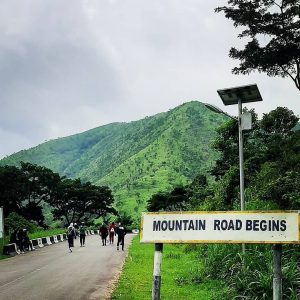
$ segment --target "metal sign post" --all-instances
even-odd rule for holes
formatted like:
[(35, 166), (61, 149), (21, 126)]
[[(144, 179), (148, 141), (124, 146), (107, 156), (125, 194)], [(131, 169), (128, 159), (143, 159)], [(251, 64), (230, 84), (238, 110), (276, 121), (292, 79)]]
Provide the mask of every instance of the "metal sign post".
[[(244, 187), (244, 161), (243, 144), (243, 140), (242, 121), (242, 102), (240, 98), (238, 101), (238, 119), (239, 147), (239, 161), (240, 181), (240, 199), (241, 211), (245, 211), (245, 203), (244, 194), (245, 196)], [(245, 256), (245, 252), (246, 250), (245, 244), (242, 244), (242, 252)]]
[(282, 245), (280, 244), (275, 244), (273, 247), (273, 300), (282, 300)]
[(160, 299), (160, 295), (161, 277), (161, 268), (162, 256), (163, 244), (161, 243), (156, 243), (155, 245), (154, 264), (153, 275), (152, 294), (152, 300), (158, 300)]

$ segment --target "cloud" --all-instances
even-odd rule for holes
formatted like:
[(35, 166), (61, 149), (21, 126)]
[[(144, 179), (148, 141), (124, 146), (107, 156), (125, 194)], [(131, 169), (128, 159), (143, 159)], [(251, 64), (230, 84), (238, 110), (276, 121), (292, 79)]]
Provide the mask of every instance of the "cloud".
[[(261, 89), (265, 102), (253, 105), (261, 114), (279, 105), (287, 105), (299, 114), (299, 93), (288, 79), (273, 79), (261, 74), (253, 74), (249, 76), (236, 76), (231, 74), (232, 67), (238, 63), (229, 59), (228, 52), (231, 46), (238, 46), (243, 43), (236, 38), (238, 30), (223, 15), (213, 13), (215, 7), (223, 5), (227, 1), (169, 0), (162, 1), (120, 0), (40, 0), (4, 0), (1, 5), (0, 16), (0, 125), (1, 137), (7, 141), (5, 147), (0, 145), (0, 156), (35, 145), (46, 140), (79, 132), (115, 121), (127, 121), (139, 119), (169, 109), (189, 100), (197, 100), (223, 106), (215, 91), (220, 88), (252, 83), (256, 82)], [(226, 107), (226, 111), (236, 114), (236, 107)]]

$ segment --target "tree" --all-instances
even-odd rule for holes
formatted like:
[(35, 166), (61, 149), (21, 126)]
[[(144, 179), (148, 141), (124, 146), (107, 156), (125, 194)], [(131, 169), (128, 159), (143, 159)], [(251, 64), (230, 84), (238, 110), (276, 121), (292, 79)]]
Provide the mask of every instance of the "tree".
[(14, 166), (2, 166), (0, 169), (0, 206), (4, 206), (4, 217), (7, 217), (11, 212), (15, 212), (20, 214), (23, 206), (22, 201), (26, 198), (28, 187), (28, 183), (27, 178), (21, 170)]
[[(238, 166), (239, 162), (239, 153), (238, 146), (239, 148), (238, 129), (238, 123), (235, 119), (231, 119), (221, 125), (217, 130), (217, 136), (213, 143), (213, 148), (220, 152), (220, 158), (216, 161), (216, 165), (212, 168), (211, 173), (218, 180), (222, 178), (228, 170), (234, 166)], [(261, 145), (257, 146), (257, 139), (253, 137), (254, 134), (259, 128), (257, 115), (253, 109), (251, 111), (244, 107), (243, 112), (250, 112), (252, 116), (252, 130), (248, 132), (243, 133), (244, 138), (244, 142), (243, 149), (245, 154), (245, 158), (251, 157), (253, 166), (257, 164), (256, 160), (259, 158), (259, 153), (255, 152), (257, 148), (262, 149)]]
[[(217, 12), (224, 12), (226, 18), (233, 20), (235, 28), (241, 26), (245, 29), (237, 36), (240, 38), (246, 38), (250, 39), (243, 49), (239, 50), (234, 47), (230, 49), (229, 56), (240, 61), (240, 66), (236, 67), (232, 70), (234, 74), (248, 74), (252, 71), (258, 70), (265, 73), (269, 76), (278, 76), (291, 78), (300, 92), (300, 17), (299, 0), (250, 0), (246, 1), (236, 0), (228, 0), (228, 6), (219, 7), (214, 10)], [(259, 37), (262, 35), (268, 37), (266, 42)]]
[(165, 193), (160, 192), (156, 194), (153, 195), (147, 202), (147, 207), (148, 211), (180, 211), (185, 209), (187, 205), (188, 200), (188, 193), (185, 187), (176, 187), (169, 193), (165, 192)]
[(36, 203), (38, 205), (43, 201), (47, 201), (51, 197), (51, 193), (52, 193), (54, 189), (61, 180), (61, 178), (58, 173), (55, 173), (51, 170), (45, 167), (33, 164), (26, 162), (21, 162), (21, 170), (27, 177), (29, 183), (28, 186), (28, 190), (27, 201)]
[(50, 199), (54, 189), (61, 180), (59, 174), (55, 173), (51, 170), (45, 167), (40, 166), (36, 165), (26, 162), (21, 162), (21, 167), (20, 171), (26, 176), (27, 182), (26, 180), (27, 194), (23, 201), (23, 205), (21, 213), (26, 219), (36, 221), (40, 226), (44, 226), (44, 217), (42, 211), (41, 204), (48, 201)]
[(116, 212), (112, 206), (114, 199), (111, 190), (105, 186), (96, 186), (91, 184), (90, 182), (82, 183), (80, 179), (63, 179), (57, 186), (55, 191), (49, 201), (50, 204), (53, 208), (53, 214), (56, 219), (64, 218), (67, 223), (85, 221), (93, 217), (97, 217), (104, 216), (109, 213), (115, 214)]
[[(244, 153), (245, 158), (244, 162), (245, 172), (245, 187), (250, 189), (252, 195), (259, 199), (269, 200), (275, 202), (280, 208), (287, 209), (297, 209), (300, 201), (298, 183), (300, 179), (300, 131), (296, 131), (295, 128), (299, 118), (294, 115), (292, 111), (282, 107), (278, 108), (264, 115), (260, 121), (255, 120), (253, 130), (244, 134)], [(237, 132), (230, 121), (218, 129), (218, 136), (214, 144), (215, 149), (220, 152), (220, 157), (217, 161), (212, 173), (220, 182), (222, 198), (222, 202), (231, 208), (238, 195), (238, 180), (239, 176), (238, 155)]]
[(214, 191), (212, 187), (209, 184), (206, 175), (201, 174), (196, 176), (192, 182), (187, 186), (188, 195), (190, 208), (192, 210), (198, 209), (205, 201), (208, 197), (213, 196)]
[(168, 197), (167, 193), (164, 193), (160, 192), (153, 195), (152, 196), (147, 202), (147, 210), (153, 212), (159, 211), (161, 210), (165, 210), (167, 203), (167, 197)]
[(129, 231), (133, 229), (133, 226), (137, 227), (137, 224), (134, 224), (134, 221), (132, 217), (125, 212), (122, 212), (118, 214), (117, 223), (121, 222), (121, 224), (125, 227), (127, 231)]

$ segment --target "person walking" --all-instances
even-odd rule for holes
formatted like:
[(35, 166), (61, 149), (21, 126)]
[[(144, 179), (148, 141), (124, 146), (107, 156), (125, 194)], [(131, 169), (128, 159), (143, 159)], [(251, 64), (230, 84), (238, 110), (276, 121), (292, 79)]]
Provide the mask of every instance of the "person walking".
[(117, 228), (118, 239), (117, 244), (117, 250), (119, 250), (119, 246), (120, 244), (122, 245), (122, 249), (124, 252), (124, 238), (126, 234), (126, 231), (124, 227), (120, 222)]
[(103, 223), (99, 230), (101, 238), (102, 238), (102, 245), (105, 246), (106, 246), (106, 241), (108, 234), (108, 230), (105, 224)]
[(84, 222), (82, 222), (79, 228), (80, 240), (80, 246), (83, 247), (85, 246), (86, 229), (86, 228), (84, 224)]
[(73, 224), (72, 222), (68, 228), (67, 232), (68, 244), (70, 252), (72, 252), (72, 249), (70, 248), (74, 247), (74, 237), (76, 236), (74, 226), (73, 228)]
[(110, 244), (113, 244), (114, 242), (114, 237), (116, 234), (116, 227), (114, 222), (112, 222), (109, 226), (109, 240)]

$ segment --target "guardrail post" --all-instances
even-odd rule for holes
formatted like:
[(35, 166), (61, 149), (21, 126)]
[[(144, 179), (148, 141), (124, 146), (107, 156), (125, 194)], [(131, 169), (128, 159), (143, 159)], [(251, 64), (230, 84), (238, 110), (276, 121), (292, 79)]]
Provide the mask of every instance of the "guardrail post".
[(161, 268), (162, 256), (163, 244), (161, 243), (156, 243), (155, 245), (154, 264), (153, 275), (152, 294), (152, 300), (158, 300), (160, 299), (160, 295), (161, 277)]
[(282, 244), (274, 244), (273, 249), (273, 300), (282, 300)]

